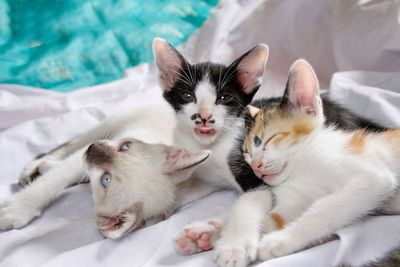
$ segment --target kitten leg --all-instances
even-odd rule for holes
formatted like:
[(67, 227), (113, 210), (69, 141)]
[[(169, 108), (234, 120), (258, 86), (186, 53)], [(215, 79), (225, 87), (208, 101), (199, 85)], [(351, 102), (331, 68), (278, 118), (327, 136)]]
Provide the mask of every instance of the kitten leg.
[(234, 267), (246, 266), (256, 259), (257, 249), (261, 227), (266, 213), (273, 208), (274, 197), (271, 191), (267, 189), (248, 192), (242, 195), (236, 203), (232, 211), (232, 212), (222, 230), (221, 237), (217, 242), (215, 248), (215, 261), (220, 266), (236, 266)]
[(221, 216), (202, 221), (193, 222), (185, 226), (182, 232), (178, 234), (174, 241), (174, 245), (177, 252), (183, 255), (189, 255), (212, 249), (214, 243), (219, 237), (222, 225), (224, 223), (225, 217)]
[(5, 202), (0, 204), (0, 230), (15, 229), (23, 227), (36, 217), (40, 216), (43, 210), (47, 205), (60, 196), (69, 185), (78, 183), (84, 178), (84, 172), (82, 164), (82, 158), (85, 148), (82, 149), (71, 155), (64, 160), (60, 161), (52, 168), (42, 175), (43, 176), (19, 192), (13, 195)]
[[(377, 208), (387, 197), (391, 195), (396, 185), (395, 178), (392, 174), (383, 172), (377, 173), (373, 170), (363, 176), (360, 173), (357, 177), (349, 177), (348, 182), (343, 188), (332, 193), (318, 200), (314, 203), (296, 220), (282, 230), (273, 232), (264, 236), (259, 243), (258, 252), (258, 257), (262, 260), (278, 257), (303, 249), (311, 243), (331, 235), (334, 231), (351, 223), (360, 217)], [(359, 173), (364, 172), (365, 168), (359, 171)], [(371, 173), (376, 174), (371, 177)]]

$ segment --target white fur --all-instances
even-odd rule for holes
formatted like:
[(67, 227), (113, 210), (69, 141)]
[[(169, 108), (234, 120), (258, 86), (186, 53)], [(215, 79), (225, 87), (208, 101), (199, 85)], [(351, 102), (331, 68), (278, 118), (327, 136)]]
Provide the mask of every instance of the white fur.
[[(144, 206), (144, 220), (161, 213), (168, 213), (176, 194), (172, 191), (174, 185), (187, 179), (195, 167), (197, 161), (201, 161), (208, 156), (210, 152), (202, 152), (195, 154), (194, 162), (186, 158), (180, 158), (174, 163), (181, 167), (195, 163), (193, 167), (187, 170), (176, 173), (173, 168), (164, 164), (166, 160), (165, 147), (172, 144), (172, 134), (175, 123), (173, 111), (168, 106), (157, 105), (159, 106), (138, 108), (133, 111), (121, 113), (109, 118), (93, 129), (52, 153), (29, 164), (22, 174), (21, 180), (25, 183), (31, 182), (27, 187), (15, 194), (5, 202), (0, 204), (0, 229), (2, 230), (22, 227), (41, 214), (44, 208), (62, 194), (65, 188), (71, 185), (87, 181), (85, 177), (85, 169), (91, 180), (96, 209), (103, 214), (112, 210), (116, 213), (126, 208), (133, 202), (141, 202)], [(104, 189), (99, 186), (99, 177), (104, 171), (83, 166), (83, 155), (90, 143), (104, 138), (110, 138), (110, 145), (118, 146), (125, 138), (142, 140), (141, 145), (135, 146), (136, 158), (132, 157), (132, 166), (127, 166), (124, 171), (131, 175), (117, 192), (117, 197), (113, 199), (110, 192), (107, 200), (101, 199), (105, 196), (98, 197)], [(32, 182), (27, 179), (35, 170), (36, 166), (40, 166), (40, 170), (43, 174)], [(150, 153), (152, 157), (144, 158), (141, 167), (131, 170), (142, 154)], [(160, 197), (166, 197), (161, 200), (152, 196), (151, 192), (159, 193)], [(117, 232), (112, 236), (120, 236)], [(156, 145), (161, 142), (165, 145)]]

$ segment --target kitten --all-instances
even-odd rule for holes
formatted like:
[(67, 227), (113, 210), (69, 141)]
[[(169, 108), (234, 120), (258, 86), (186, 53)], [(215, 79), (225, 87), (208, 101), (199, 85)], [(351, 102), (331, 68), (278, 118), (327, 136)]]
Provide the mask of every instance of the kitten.
[[(400, 212), (400, 193), (398, 189), (400, 170), (398, 164), (400, 156), (400, 130), (392, 129), (379, 132), (369, 132), (363, 129), (352, 131), (339, 129), (334, 126), (326, 126), (317, 78), (311, 66), (305, 60), (298, 60), (291, 66), (289, 80), (285, 96), (280, 103), (271, 108), (261, 109), (250, 107), (249, 111), (255, 122), (247, 130), (243, 146), (243, 151), (246, 162), (251, 166), (255, 174), (270, 187), (242, 195), (233, 209), (233, 213), (222, 231), (222, 235), (234, 235), (239, 224), (249, 236), (257, 237), (259, 229), (265, 234), (258, 245), (258, 257), (262, 260), (283, 256), (305, 248), (312, 243), (331, 236), (336, 230), (353, 222), (369, 213), (377, 211), (392, 214)], [(239, 257), (240, 262), (239, 266), (245, 266), (248, 262)], [(231, 266), (225, 262), (217, 260), (220, 265)], [(253, 246), (250, 252), (251, 256), (256, 253)]]
[(163, 96), (176, 112), (177, 124), (174, 134), (175, 144), (190, 150), (208, 149), (213, 151), (212, 159), (194, 172), (194, 176), (199, 178), (205, 182), (204, 188), (197, 191), (197, 195), (201, 196), (221, 188), (232, 188), (241, 191), (241, 187), (232, 174), (227, 163), (228, 155), (243, 127), (243, 120), (241, 115), (259, 88), (268, 56), (268, 47), (263, 44), (259, 44), (241, 56), (228, 66), (207, 62), (196, 64), (191, 64), (176, 50), (164, 40), (156, 38), (153, 43), (154, 55), (159, 77), (159, 83), (163, 91)]
[[(185, 183), (195, 168), (202, 164), (209, 156), (210, 152), (206, 150), (192, 153), (172, 147), (172, 130), (175, 123), (173, 112), (168, 106), (162, 107), (158, 105), (151, 107), (137, 108), (133, 111), (120, 113), (108, 118), (96, 127), (52, 153), (32, 162), (24, 172), (24, 182), (28, 182), (36, 172), (44, 172), (39, 177), (25, 188), (0, 204), (0, 230), (15, 229), (23, 227), (33, 219), (41, 214), (46, 206), (60, 196), (66, 188), (73, 184), (90, 181), (96, 210), (98, 228), (105, 237), (112, 238), (117, 238), (130, 232), (141, 226), (155, 221), (164, 215), (170, 213), (177, 196), (176, 187), (184, 187), (193, 183)], [(152, 123), (160, 118), (164, 118), (156, 124)]]
[[(164, 97), (175, 110), (177, 119), (177, 126), (174, 133), (176, 144), (191, 150), (208, 149), (213, 152), (211, 158), (193, 173), (195, 177), (206, 182), (185, 196), (192, 196), (192, 200), (219, 189), (229, 187), (241, 191), (251, 190), (265, 183), (256, 177), (251, 169), (246, 163), (241, 152), (241, 146), (244, 123), (249, 119), (244, 117), (245, 105), (250, 102), (260, 85), (261, 79), (268, 53), (267, 47), (263, 45), (258, 45), (237, 59), (229, 66), (211, 63), (190, 64), (184, 57), (164, 40), (156, 39), (153, 44), (156, 65), (158, 69), (160, 84), (164, 91)], [(218, 217), (209, 220), (188, 224), (176, 238), (175, 243), (177, 251), (185, 255), (200, 252), (211, 248), (212, 239), (216, 239), (219, 235), (218, 230), (222, 224), (224, 217)], [(336, 124), (349, 129), (364, 127), (372, 129), (382, 129), (378, 126), (359, 117), (324, 98), (328, 119), (327, 123)], [(230, 251), (234, 251), (245, 246), (246, 240), (232, 242), (226, 239), (225, 249)], [(262, 105), (273, 106), (279, 99), (257, 102)], [(209, 242), (199, 242), (204, 245), (197, 245), (201, 237)]]

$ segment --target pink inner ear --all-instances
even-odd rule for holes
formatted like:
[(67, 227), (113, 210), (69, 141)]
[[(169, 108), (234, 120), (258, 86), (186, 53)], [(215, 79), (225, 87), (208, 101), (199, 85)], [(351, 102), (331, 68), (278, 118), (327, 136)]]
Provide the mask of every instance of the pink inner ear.
[(186, 154), (185, 150), (181, 149), (173, 148), (167, 148), (166, 151), (166, 158), (168, 165), (172, 166), (176, 166), (179, 160), (181, 160), (184, 155)]
[(265, 64), (267, 60), (268, 56), (268, 46), (261, 44), (252, 49), (245, 57), (241, 59), (240, 63), (238, 64), (237, 69), (238, 73), (237, 78), (238, 81), (242, 87), (244, 93), (248, 94), (252, 92), (253, 88), (259, 84), (260, 84), (262, 75), (263, 75)]
[(168, 91), (171, 90), (175, 83), (178, 78), (179, 72), (180, 67), (181, 69), (182, 62), (177, 53), (172, 49), (168, 43), (162, 40), (155, 40), (153, 45), (153, 49), (155, 60), (156, 65), (159, 71), (159, 76), (164, 90)]
[(290, 102), (298, 108), (305, 114), (315, 116), (317, 107), (316, 106), (316, 98), (319, 94), (319, 86), (317, 78), (314, 71), (311, 66), (304, 60), (297, 60), (293, 65), (290, 71), (289, 94), (289, 98)]
[(259, 80), (262, 74), (256, 74), (256, 75), (250, 72), (239, 72), (238, 76), (238, 80), (243, 89), (243, 91), (247, 94), (251, 93), (253, 88), (259, 84), (260, 82)]

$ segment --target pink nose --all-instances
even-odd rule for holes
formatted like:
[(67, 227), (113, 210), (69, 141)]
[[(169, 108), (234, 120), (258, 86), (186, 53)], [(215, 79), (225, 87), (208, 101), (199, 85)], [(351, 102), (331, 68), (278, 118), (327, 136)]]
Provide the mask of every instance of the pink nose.
[(252, 165), (252, 169), (256, 171), (260, 171), (262, 167), (262, 162), (260, 161), (255, 161), (257, 162), (253, 162)]
[(212, 114), (206, 113), (200, 113), (199, 115), (201, 119), (206, 121), (210, 119), (212, 116)]

